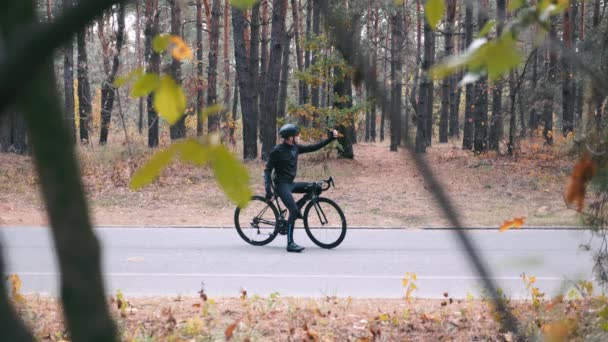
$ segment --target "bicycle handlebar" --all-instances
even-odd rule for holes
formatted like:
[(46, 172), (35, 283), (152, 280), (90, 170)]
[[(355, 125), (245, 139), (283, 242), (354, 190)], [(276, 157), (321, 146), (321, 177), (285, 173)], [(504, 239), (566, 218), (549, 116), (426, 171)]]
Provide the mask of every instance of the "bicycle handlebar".
[(327, 190), (331, 187), (333, 186), (335, 188), (334, 178), (333, 177), (329, 177), (327, 180), (323, 180), (319, 182), (319, 183), (323, 192)]

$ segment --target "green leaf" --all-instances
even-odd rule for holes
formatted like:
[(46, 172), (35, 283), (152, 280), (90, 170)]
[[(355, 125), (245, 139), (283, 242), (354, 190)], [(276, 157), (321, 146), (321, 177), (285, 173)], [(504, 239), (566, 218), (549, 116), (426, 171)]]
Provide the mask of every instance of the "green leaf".
[(230, 0), (231, 5), (236, 8), (240, 10), (245, 10), (253, 6), (256, 1), (257, 0)]
[(120, 76), (115, 79), (114, 84), (113, 82), (114, 87), (119, 88), (136, 77), (142, 76), (144, 72), (142, 68), (138, 68), (133, 70), (126, 75)]
[(229, 199), (242, 208), (246, 207), (252, 195), (252, 192), (249, 185), (249, 175), (248, 171), (237, 159), (231, 152), (227, 150), (225, 146), (221, 145), (214, 149), (212, 166), (214, 171), (215, 178)]
[(186, 98), (182, 89), (170, 76), (166, 75), (160, 80), (160, 84), (157, 89), (154, 96), (154, 106), (161, 117), (168, 121), (170, 125), (174, 124), (183, 116), (186, 106)]
[(525, 0), (510, 0), (508, 3), (508, 10), (510, 11), (514, 11), (520, 8), (525, 5)]
[(429, 24), (433, 30), (436, 30), (437, 26), (439, 22), (443, 16), (445, 11), (445, 4), (444, 0), (427, 0), (425, 6), (425, 14)]
[(174, 147), (169, 147), (168, 149), (160, 151), (153, 155), (149, 161), (137, 170), (131, 179), (129, 186), (132, 190), (137, 190), (151, 183), (159, 176), (162, 171), (172, 160), (176, 151)]
[(160, 78), (158, 74), (151, 73), (147, 73), (139, 78), (134, 84), (131, 93), (131, 97), (136, 98), (146, 96), (150, 93), (156, 90), (159, 86), (160, 82)]
[(190, 163), (198, 166), (202, 166), (207, 164), (212, 156), (212, 151), (210, 147), (201, 144), (195, 140), (189, 139), (175, 144), (176, 148), (179, 152), (180, 158), (183, 162)]
[(477, 35), (478, 39), (480, 37), (484, 37), (489, 34), (492, 29), (496, 26), (496, 22), (495, 20), (491, 20), (487, 22)]
[(220, 104), (216, 104), (218, 103), (214, 104), (205, 108), (201, 113), (201, 117), (203, 120), (209, 116), (222, 112), (222, 111), (226, 109)]
[(500, 77), (507, 72), (516, 67), (521, 63), (522, 57), (520, 52), (515, 45), (515, 40), (511, 38), (503, 38), (495, 43), (489, 44), (485, 52), (486, 56), (485, 56), (487, 65), (488, 75), (491, 80), (494, 80)]
[(169, 47), (171, 35), (165, 34), (161, 34), (154, 37), (152, 44), (153, 49), (156, 53), (160, 53), (164, 51)]

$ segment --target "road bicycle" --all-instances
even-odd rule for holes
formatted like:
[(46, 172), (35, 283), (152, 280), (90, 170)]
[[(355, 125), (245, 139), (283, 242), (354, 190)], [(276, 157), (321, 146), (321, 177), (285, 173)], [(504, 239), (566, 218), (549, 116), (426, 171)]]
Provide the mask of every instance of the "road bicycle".
[[(318, 195), (335, 186), (334, 180), (331, 176), (329, 179), (311, 183), (303, 197), (296, 202), (300, 211), (304, 207), (303, 220), (304, 228), (309, 238), (319, 247), (329, 249), (339, 246), (344, 240), (347, 229), (347, 224), (345, 216), (341, 208), (333, 200)], [(262, 246), (269, 244), (279, 235), (287, 235), (287, 220), (288, 210), (282, 207), (277, 195), (269, 200), (262, 196), (253, 196), (246, 208), (235, 208), (234, 220), (236, 229), (241, 238), (251, 245)]]

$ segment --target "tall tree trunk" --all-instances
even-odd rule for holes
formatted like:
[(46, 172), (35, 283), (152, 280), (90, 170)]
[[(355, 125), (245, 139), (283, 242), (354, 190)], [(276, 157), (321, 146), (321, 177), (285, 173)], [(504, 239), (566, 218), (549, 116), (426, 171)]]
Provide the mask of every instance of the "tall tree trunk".
[(116, 40), (115, 51), (110, 72), (107, 74), (102, 86), (102, 93), (101, 126), (99, 144), (104, 146), (107, 142), (107, 141), (111, 119), (111, 115), (113, 107), (115, 93), (117, 90), (113, 85), (120, 63), (120, 55), (124, 40), (125, 24), (125, 9), (123, 5), (118, 6), (118, 29), (116, 33)]
[[(553, 116), (554, 94), (549, 92), (546, 96), (543, 107), (543, 124), (544, 122), (543, 136), (547, 144), (552, 146), (553, 140)], [(553, 85), (556, 81), (557, 55), (554, 47), (549, 47), (549, 58), (546, 71), (548, 84)], [(553, 40), (557, 39), (557, 35), (555, 19), (551, 19), (551, 26), (549, 34), (551, 39)]]
[(424, 55), (422, 65), (423, 73), (420, 85), (420, 97), (418, 103), (418, 112), (415, 148), (416, 153), (425, 153), (429, 138), (427, 137), (428, 131), (428, 120), (431, 120), (432, 113), (433, 93), (433, 83), (429, 74), (433, 59), (433, 47), (434, 41), (433, 36), (434, 34), (426, 18), (424, 21)]
[[(383, 85), (384, 93), (388, 93), (388, 54), (391, 38), (390, 34), (391, 32), (391, 24), (386, 24), (386, 30), (384, 50), (383, 78), (384, 82)], [(385, 137), (386, 108), (383, 108), (381, 113), (380, 128), (380, 142), (383, 142)]]
[[(221, 0), (213, 0), (211, 16), (211, 26), (209, 36), (208, 74), (207, 99), (207, 107), (217, 103), (217, 71), (219, 42), (219, 23), (221, 14), (220, 11)], [(219, 113), (213, 113), (208, 116), (208, 132), (214, 132), (219, 130), (220, 117)]]
[[(147, 18), (145, 30), (145, 41), (146, 69), (146, 73), (154, 73), (158, 74), (160, 71), (160, 55), (152, 49), (152, 40), (159, 34), (160, 28), (158, 2), (158, 0), (146, 0), (146, 16)], [(153, 93), (147, 96), (148, 130), (148, 146), (152, 148), (159, 146), (159, 129), (158, 114), (153, 104)]]
[[(530, 101), (530, 107), (531, 107), (529, 119), (529, 123), (530, 135), (532, 136), (538, 129), (539, 118), (538, 117), (536, 105), (537, 99), (533, 95)], [(535, 96), (537, 92), (538, 76), (538, 68), (539, 60), (543, 54), (541, 49), (539, 50), (534, 57), (532, 68), (532, 72), (531, 92)]]
[(47, 22), (50, 23), (52, 22), (52, 0), (47, 0), (46, 3), (47, 18)]
[[(312, 29), (313, 5), (313, 1), (309, 0), (306, 0), (306, 24), (305, 41), (306, 43), (310, 41), (312, 37)], [(309, 71), (310, 67), (311, 59), (311, 53), (310, 49), (305, 49), (304, 58), (304, 66), (306, 71)], [(310, 101), (309, 96), (310, 98), (310, 90), (309, 85), (305, 83), (303, 95), (306, 103)], [(306, 124), (306, 118), (302, 121)]]
[[(475, 124), (474, 139), (474, 151), (478, 153), (487, 152), (488, 122), (488, 91), (487, 76), (482, 76), (475, 84), (475, 92), (476, 96), (475, 103), (474, 120)], [(488, 20), (488, 0), (481, 0), (478, 15), (478, 27), (480, 31), (484, 27)]]
[(4, 153), (9, 152), (12, 143), (11, 134), (12, 124), (11, 120), (12, 118), (12, 114), (5, 114), (0, 116), (0, 152)]
[[(459, 113), (462, 90), (462, 87), (457, 87), (457, 80), (461, 78), (463, 73), (461, 70), (460, 72), (455, 75), (451, 75), (450, 109), (449, 122), (449, 128), (448, 133), (449, 137), (460, 137), (459, 117)], [(463, 32), (460, 25), (459, 24), (458, 43), (456, 48), (460, 54), (464, 49), (464, 40), (462, 36)], [(462, 23), (462, 3), (458, 1), (458, 19), (459, 23)]]
[[(175, 36), (182, 36), (181, 28), (182, 24), (181, 6), (178, 0), (169, 0), (171, 7), (171, 34)], [(180, 119), (175, 124), (170, 127), (170, 137), (172, 140), (185, 138), (186, 134), (185, 120), (186, 118), (183, 114)], [(171, 61), (171, 75), (177, 84), (181, 85), (182, 81), (181, 78), (181, 63), (178, 59), (172, 58)]]
[[(563, 115), (562, 124), (563, 124), (562, 131), (564, 137), (573, 132), (574, 128), (574, 97), (572, 85), (572, 77), (573, 69), (568, 59), (563, 55), (561, 59), (562, 93), (562, 111)], [(572, 28), (571, 15), (572, 13), (570, 5), (564, 12), (563, 23), (563, 43), (568, 49), (572, 49)]]
[[(371, 131), (370, 133), (371, 107), (372, 100), (371, 91), (371, 83), (366, 82), (365, 94), (366, 98), (365, 118), (364, 139), (367, 143), (370, 139)], [(370, 50), (373, 51), (374, 49), (373, 45), (372, 26), (371, 22), (372, 20), (372, 5), (371, 0), (368, 0), (367, 10), (366, 15), (366, 30), (368, 37), (368, 41)], [(373, 63), (375, 63), (374, 57), (372, 56)], [(374, 68), (373, 64), (370, 68)]]
[[(302, 39), (301, 35), (300, 2), (299, 0), (291, 0), (292, 15), (294, 22), (294, 35), (296, 51), (296, 56), (297, 68), (300, 73), (304, 71), (304, 63), (302, 51)], [(306, 100), (306, 84), (304, 80), (300, 79), (298, 82), (298, 105), (303, 106)]]
[(398, 8), (391, 21), (392, 31), (391, 54), (391, 138), (390, 151), (397, 151), (401, 136), (401, 116), (402, 84), (402, 58), (401, 53), (404, 39), (403, 16), (403, 12), (401, 8)]
[[(258, 130), (260, 130), (260, 138), (262, 133), (260, 129), (261, 127), (260, 101), (259, 92), (262, 83), (259, 77), (260, 65), (260, 9), (261, 3), (257, 1), (253, 6), (251, 12), (251, 33), (249, 43), (249, 68), (247, 69), (249, 74), (249, 83), (245, 83), (251, 93), (251, 112), (249, 116), (256, 123), (250, 123), (250, 127), (254, 128), (253, 135), (253, 139), (257, 141), (258, 133)], [(241, 96), (241, 109), (247, 102), (243, 98), (244, 95), (250, 95), (242, 88), (240, 88)], [(256, 147), (253, 158), (257, 158), (257, 142), (255, 142), (251, 148)], [(243, 84), (244, 80), (239, 77), (239, 84)], [(242, 109), (244, 117), (245, 115), (244, 108)]]
[[(453, 92), (453, 88), (454, 86), (452, 77), (443, 78), (441, 89), (442, 89), (441, 110), (439, 128), (439, 143), (448, 143), (449, 120), (450, 110), (450, 104), (451, 100), (450, 96)], [(456, 0), (448, 0), (447, 3), (446, 22), (445, 35), (445, 57), (447, 58), (453, 54), (454, 46), (453, 32), (454, 30), (454, 24), (456, 13)]]
[[(321, 32), (320, 26), (321, 18), (320, 12), (321, 10), (321, 6), (318, 2), (322, 0), (308, 0), (313, 2), (313, 18), (312, 22), (313, 30), (313, 37), (316, 38), (320, 36)], [(314, 84), (311, 87), (311, 103), (314, 108), (313, 123), (314, 124), (319, 115), (320, 99), (320, 90), (318, 85)], [(314, 51), (311, 57), (312, 58), (311, 63), (313, 66), (317, 64), (319, 59), (318, 56), (322, 51)]]
[(260, 37), (261, 41), (260, 46), (260, 68), (257, 87), (258, 91), (258, 114), (259, 136), (262, 143), (264, 140), (265, 129), (263, 129), (266, 115), (269, 115), (265, 110), (266, 106), (264, 102), (265, 98), (266, 83), (268, 78), (267, 74), (268, 72), (268, 53), (269, 31), (268, 29), (270, 20), (268, 16), (268, 0), (260, 0), (260, 7), (261, 11), (260, 22), (261, 28)]
[[(245, 30), (247, 23), (244, 13), (240, 10), (233, 7), (232, 12), (233, 36), (236, 67), (236, 72), (238, 80), (238, 87), (240, 94), (241, 107), (243, 127), (243, 156), (245, 160), (253, 160), (257, 158), (257, 140), (256, 136), (257, 128), (257, 118), (254, 111), (256, 109), (253, 103), (255, 91), (256, 75), (252, 74), (250, 70), (251, 64), (247, 57), (247, 48), (245, 38)], [(253, 35), (254, 27), (252, 27), (252, 37)], [(253, 60), (253, 47), (251, 50)], [(259, 8), (259, 4), (253, 7)]]
[(509, 74), (509, 97), (510, 101), (509, 112), (509, 141), (507, 145), (507, 150), (508, 154), (512, 156), (514, 152), (515, 145), (516, 125), (516, 108), (515, 110), (517, 92), (516, 88), (515, 71), (511, 70)]
[[(474, 103), (474, 88), (473, 84), (466, 84), (465, 105), (465, 112), (463, 138), (463, 150), (473, 150), (474, 128), (474, 120), (473, 115), (475, 110)], [(474, 28), (473, 21), (473, 5), (465, 1), (465, 19), (464, 24), (465, 48), (469, 47), (473, 40), (473, 32)]]
[[(501, 79), (494, 82), (492, 106), (492, 115), (490, 123), (489, 150), (493, 150), (498, 151), (500, 142), (503, 136), (504, 127), (503, 122), (502, 95), (503, 97), (503, 80)], [(502, 33), (506, 14), (506, 0), (497, 0), (497, 34), (499, 37)]]
[(280, 79), (282, 51), (281, 44), (286, 34), (285, 26), (285, 22), (287, 10), (287, 0), (273, 0), (271, 42), (271, 46), (269, 60), (269, 66), (273, 66), (268, 68), (264, 101), (265, 110), (264, 113), (264, 123), (261, 129), (265, 132), (262, 137), (262, 159), (266, 160), (276, 143), (276, 123), (277, 107), (278, 87)]
[(79, 121), (80, 141), (86, 145), (89, 141), (89, 125), (92, 109), (92, 103), (88, 72), (88, 64), (86, 40), (86, 30), (81, 30), (77, 35), (78, 62), (77, 67), (78, 84), (79, 114), (80, 116)]
[[(372, 67), (373, 75), (374, 75), (373, 79), (377, 79), (377, 62), (378, 36), (378, 24), (379, 20), (377, 10), (375, 6), (373, 12), (374, 16), (373, 33), (373, 42), (372, 59), (373, 63)], [(370, 107), (371, 107), (370, 114), (370, 128), (369, 126), (370, 134), (370, 138), (372, 142), (376, 142), (376, 120), (377, 106), (376, 99), (372, 97)]]
[[(341, 110), (352, 107), (352, 85), (351, 78), (346, 75), (343, 75), (340, 68), (335, 68), (335, 76), (336, 82), (334, 83), (333, 92), (337, 94), (339, 97), (348, 96), (349, 100), (347, 101), (337, 101), (333, 104), (336, 109)], [(338, 141), (342, 147), (342, 149), (339, 153), (340, 158), (353, 159), (354, 157), (353, 143), (352, 145), (354, 131), (354, 126), (350, 125), (344, 125), (342, 122), (337, 128), (340, 134)]]
[[(138, 68), (143, 68), (142, 48), (141, 43), (141, 28), (140, 5), (140, 0), (135, 0), (136, 10), (136, 32), (137, 56), (138, 60), (137, 62)], [(138, 101), (138, 130), (139, 134), (143, 134), (143, 126), (144, 104), (144, 99), (142, 96)]]
[[(223, 86), (224, 98), (224, 113), (228, 112), (231, 104), (231, 93), (230, 84), (231, 80), (230, 69), (229, 42), (230, 26), (230, 0), (225, 0), (224, 4), (223, 37), (223, 56), (224, 78)], [(227, 118), (223, 117), (223, 121), (226, 121)], [(237, 114), (233, 111), (233, 117)]]
[(197, 126), (196, 131), (197, 136), (202, 136), (203, 134), (204, 122), (201, 114), (204, 105), (203, 80), (204, 75), (203, 66), (203, 5), (202, 0), (197, 0), (196, 5), (197, 12), (196, 27), (196, 99), (196, 104)]
[(280, 86), (278, 104), (277, 117), (283, 118), (286, 114), (287, 94), (289, 78), (290, 62), (290, 46), (291, 36), (286, 33), (284, 39), (282, 47), (282, 61), (281, 65)]
[[(76, 341), (117, 341), (117, 332), (108, 309), (101, 270), (99, 244), (93, 232), (88, 214), (87, 203), (78, 169), (74, 148), (74, 132), (69, 129), (55, 89), (56, 85), (51, 56), (38, 56), (45, 59), (45, 63), (25, 87), (23, 94), (36, 94), (35, 101), (27, 96), (15, 99), (18, 111), (24, 113), (27, 130), (31, 133), (33, 149), (34, 162), (40, 183), (41, 194), (46, 206), (56, 253), (60, 271), (60, 285), (64, 318), (70, 339)], [(8, 47), (19, 46), (21, 39), (21, 31), (24, 25), (31, 26), (37, 24), (35, 1), (21, 0), (17, 6), (14, 2), (5, 5), (0, 26)], [(0, 321), (2, 325), (0, 332), (0, 339), (8, 341), (32, 341), (32, 337), (8, 305), (3, 276), (0, 286)], [(3, 266), (0, 270), (2, 276)]]
[[(74, 70), (73, 45), (74, 41), (72, 36), (64, 47), (64, 83), (65, 119), (68, 124), (71, 136), (76, 139), (75, 113), (74, 98)], [(72, 0), (63, 0), (63, 11), (66, 12), (72, 7)]]

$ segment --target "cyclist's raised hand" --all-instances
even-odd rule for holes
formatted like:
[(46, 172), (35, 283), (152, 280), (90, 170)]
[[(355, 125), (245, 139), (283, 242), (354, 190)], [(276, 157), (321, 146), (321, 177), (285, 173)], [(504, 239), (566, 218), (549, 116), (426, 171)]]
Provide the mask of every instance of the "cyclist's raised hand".
[(337, 130), (333, 129), (329, 129), (331, 130), (328, 130), (328, 138), (332, 138), (334, 139), (338, 137), (338, 133)]

